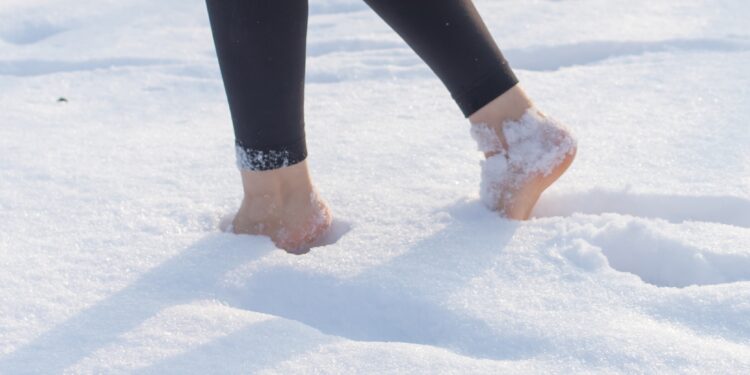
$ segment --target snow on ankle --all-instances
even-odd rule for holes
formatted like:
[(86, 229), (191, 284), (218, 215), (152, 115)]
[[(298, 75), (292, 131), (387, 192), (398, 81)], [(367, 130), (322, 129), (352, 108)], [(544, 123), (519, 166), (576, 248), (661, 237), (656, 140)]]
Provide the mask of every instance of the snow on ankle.
[(235, 145), (236, 164), (238, 169), (242, 170), (255, 171), (279, 168), (289, 166), (299, 161), (297, 160), (291, 160), (289, 150), (262, 150), (246, 148), (239, 145)]
[(569, 130), (561, 123), (543, 115), (536, 108), (530, 108), (519, 120), (507, 121), (502, 124), (503, 135), (508, 149), (503, 149), (501, 141), (494, 131), (487, 124), (476, 124), (471, 127), (472, 137), (476, 140), (480, 151), (489, 152), (500, 152), (480, 162), (482, 171), (480, 189), (480, 197), (484, 204), (494, 210), (513, 199), (513, 193), (531, 178), (538, 175), (547, 176), (575, 149), (576, 143)]
[(471, 137), (477, 142), (478, 150), (484, 152), (504, 152), (504, 148), (501, 141), (493, 129), (486, 124), (482, 123), (477, 124), (473, 124), (470, 129)]

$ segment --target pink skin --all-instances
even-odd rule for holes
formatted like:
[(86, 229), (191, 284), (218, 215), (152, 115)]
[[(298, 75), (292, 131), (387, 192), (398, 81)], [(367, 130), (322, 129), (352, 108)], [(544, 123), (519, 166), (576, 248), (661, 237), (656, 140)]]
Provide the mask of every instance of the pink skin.
[[(242, 204), (233, 221), (233, 229), (235, 233), (262, 235), (269, 236), (276, 246), (289, 252), (298, 253), (302, 251), (327, 231), (331, 224), (332, 216), (330, 210), (314, 189), (308, 169), (307, 160), (290, 166), (268, 171), (241, 171), (244, 193)], [(470, 124), (485, 124), (494, 130), (506, 151), (508, 146), (502, 131), (502, 124), (506, 121), (519, 119), (533, 104), (518, 85), (469, 116)], [(496, 208), (510, 219), (523, 220), (528, 218), (541, 193), (559, 178), (573, 161), (575, 154), (575, 150), (546, 175), (533, 176), (522, 185), (513, 190), (513, 201), (499, 201)], [(493, 156), (499, 152), (488, 152), (485, 157)]]

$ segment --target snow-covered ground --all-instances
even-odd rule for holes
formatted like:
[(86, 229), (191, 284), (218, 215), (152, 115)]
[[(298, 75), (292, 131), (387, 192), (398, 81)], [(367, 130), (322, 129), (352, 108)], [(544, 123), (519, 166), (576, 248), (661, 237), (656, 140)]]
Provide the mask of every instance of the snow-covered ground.
[(531, 222), (509, 222), (484, 209), (478, 199), (479, 159), (466, 122), (440, 83), (396, 35), (359, 0), (311, 0), (307, 98), (307, 121), (312, 174), (337, 218), (328, 243), (303, 256), (286, 255), (265, 238), (224, 234), (219, 228), (238, 205), (241, 193), (228, 111), (202, 0), (167, 0), (1, 0), (0, 11), (0, 373), (412, 373), (750, 373), (750, 3), (745, 0), (478, 1), (478, 7), (529, 92), (542, 109), (568, 124), (579, 137), (579, 154), (571, 170), (542, 199)]

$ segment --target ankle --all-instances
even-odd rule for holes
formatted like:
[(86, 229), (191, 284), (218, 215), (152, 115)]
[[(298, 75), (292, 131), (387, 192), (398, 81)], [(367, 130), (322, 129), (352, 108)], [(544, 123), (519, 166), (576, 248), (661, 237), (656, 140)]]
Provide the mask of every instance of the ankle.
[(278, 201), (282, 203), (299, 195), (308, 195), (313, 191), (312, 182), (309, 173), (306, 161), (289, 166), (277, 169), (264, 171), (258, 171), (242, 170), (241, 175), (245, 200), (254, 199), (266, 199), (274, 201)]
[(469, 117), (469, 120), (472, 126), (471, 132), (474, 139), (478, 142), (480, 150), (484, 152), (485, 158), (489, 158), (499, 154), (506, 154), (508, 150), (508, 144), (503, 131), (503, 126), (508, 122), (517, 120), (524, 116), (529, 109), (533, 108), (533, 104), (518, 84), (511, 89), (484, 106)]
[(493, 128), (499, 128), (504, 122), (509, 121), (517, 120), (523, 116), (529, 108), (533, 108), (533, 104), (520, 86), (521, 85), (517, 85), (512, 88), (481, 108), (470, 116), (469, 120), (471, 124), (484, 124)]
[(276, 222), (289, 220), (290, 217), (303, 216), (315, 210), (314, 205), (319, 199), (311, 181), (306, 161), (294, 165), (277, 169), (265, 171), (255, 171), (241, 170), (244, 194), (238, 217), (244, 222)]

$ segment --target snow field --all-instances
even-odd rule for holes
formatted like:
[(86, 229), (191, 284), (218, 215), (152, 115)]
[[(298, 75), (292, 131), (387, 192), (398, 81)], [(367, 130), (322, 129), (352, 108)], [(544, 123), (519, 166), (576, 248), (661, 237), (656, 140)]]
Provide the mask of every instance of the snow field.
[(543, 198), (529, 223), (511, 223), (484, 209), (478, 200), (479, 159), (467, 124), (441, 85), (402, 42), (359, 1), (312, 1), (309, 42), (307, 116), (311, 169), (319, 189), (333, 208), (337, 228), (326, 243), (304, 256), (290, 256), (274, 248), (268, 238), (223, 234), (219, 228), (239, 204), (240, 192), (228, 113), (202, 1), (83, 1), (74, 6), (57, 1), (9, 1), (0, 7), (0, 267), (0, 373), (605, 373), (746, 373), (750, 368), (750, 225), (750, 91), (750, 32), (744, 20), (750, 9), (744, 1), (530, 2), (522, 4), (485, 0), (477, 4), (537, 105), (574, 129), (580, 149), (572, 168)]

